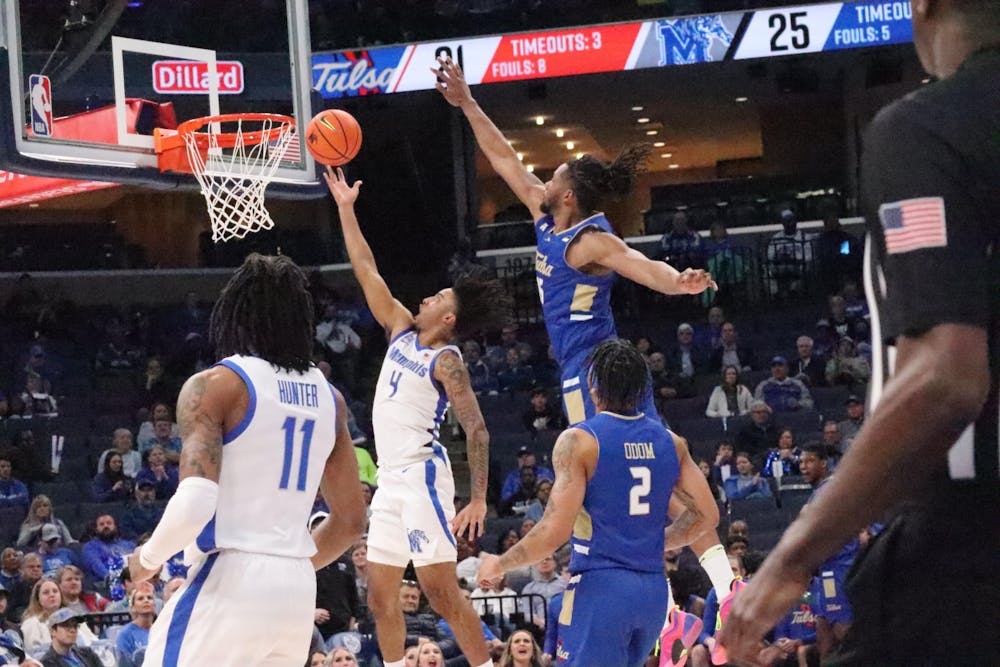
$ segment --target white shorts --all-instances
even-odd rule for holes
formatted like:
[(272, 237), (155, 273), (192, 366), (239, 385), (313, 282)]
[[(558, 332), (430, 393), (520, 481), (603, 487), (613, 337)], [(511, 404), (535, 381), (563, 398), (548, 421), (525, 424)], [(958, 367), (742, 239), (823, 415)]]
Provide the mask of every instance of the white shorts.
[(372, 501), (367, 545), (369, 562), (404, 568), (410, 560), (418, 567), (445, 562), (455, 562), (457, 558), (455, 539), (451, 531), (450, 524), (455, 515), (454, 504), (454, 481), (445, 450), (438, 445), (431, 459), (397, 470), (379, 469), (379, 484)]
[(306, 663), (312, 636), (316, 589), (315, 573), (309, 559), (285, 557), (224, 550), (210, 555), (190, 569), (186, 582), (168, 602), (152, 626), (143, 667), (168, 667), (183, 666), (243, 667), (250, 665), (272, 667), (300, 667)]

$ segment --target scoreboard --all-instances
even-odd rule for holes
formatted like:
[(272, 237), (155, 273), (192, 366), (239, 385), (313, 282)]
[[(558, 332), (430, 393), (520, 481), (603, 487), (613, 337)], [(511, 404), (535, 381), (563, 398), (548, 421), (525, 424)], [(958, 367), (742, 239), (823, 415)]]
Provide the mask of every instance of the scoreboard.
[(437, 79), (431, 70), (438, 56), (450, 56), (462, 66), (469, 84), (484, 84), (723, 61), (774, 57), (905, 43), (912, 41), (911, 8), (908, 0), (881, 1), (840, 2), (683, 17), (481, 37), (463, 38), (367, 49), (316, 53), (312, 57), (313, 86), (325, 99), (432, 89)]

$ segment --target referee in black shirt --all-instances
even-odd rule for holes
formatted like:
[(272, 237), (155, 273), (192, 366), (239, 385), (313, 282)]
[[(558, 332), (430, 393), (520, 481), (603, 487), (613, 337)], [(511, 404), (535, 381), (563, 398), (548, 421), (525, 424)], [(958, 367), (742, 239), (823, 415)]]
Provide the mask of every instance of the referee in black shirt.
[(914, 43), (924, 68), (939, 80), (882, 109), (868, 130), (862, 164), (865, 211), (869, 230), (865, 271), (875, 347), (870, 416), (827, 487), (786, 533), (752, 581), (737, 595), (719, 638), (735, 664), (756, 664), (763, 635), (801, 595), (819, 564), (865, 526), (894, 510), (893, 520), (856, 564), (846, 584), (856, 618), (845, 641), (825, 665), (984, 665), (1000, 661), (1000, 491), (998, 373), (1000, 366), (1000, 0), (912, 0)]

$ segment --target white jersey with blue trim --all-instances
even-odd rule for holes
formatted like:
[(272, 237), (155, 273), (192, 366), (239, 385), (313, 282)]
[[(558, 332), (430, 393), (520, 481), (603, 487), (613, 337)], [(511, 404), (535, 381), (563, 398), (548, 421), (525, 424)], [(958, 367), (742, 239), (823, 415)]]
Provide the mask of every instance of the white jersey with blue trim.
[(326, 464), (334, 446), (336, 434), (336, 403), (332, 387), (318, 369), (313, 367), (304, 373), (282, 371), (261, 358), (235, 355), (218, 362), (240, 376), (247, 388), (250, 399), (244, 419), (223, 437), (223, 451), (216, 514), (192, 546), (203, 552), (224, 549), (291, 557), (311, 557), (317, 550), (306, 526)]
[(440, 426), (448, 406), (448, 400), (444, 389), (434, 378), (434, 365), (439, 355), (447, 349), (462, 357), (458, 347), (450, 345), (435, 349), (420, 345), (416, 330), (408, 329), (398, 335), (390, 342), (376, 386), (373, 409), (373, 426), (379, 467), (394, 469), (425, 461), (433, 456), (432, 444), (438, 441)]

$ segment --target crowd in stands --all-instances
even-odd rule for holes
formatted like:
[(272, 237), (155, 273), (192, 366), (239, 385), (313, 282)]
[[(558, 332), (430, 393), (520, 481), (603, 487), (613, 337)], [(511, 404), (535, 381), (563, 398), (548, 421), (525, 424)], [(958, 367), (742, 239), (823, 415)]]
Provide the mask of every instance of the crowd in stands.
[[(207, 339), (210, 308), (189, 294), (175, 308), (83, 311), (42, 294), (25, 276), (7, 306), (0, 406), (0, 544), (0, 657), (23, 654), (49, 664), (139, 665), (152, 618), (182, 583), (186, 570), (178, 555), (152, 584), (135, 585), (122, 573), (126, 556), (151, 533), (178, 483), (177, 464), (181, 443), (172, 408), (183, 379), (212, 362)], [(648, 361), (659, 417), (687, 440), (724, 514), (720, 530), (735, 567), (751, 572), (814, 487), (818, 457), (828, 474), (863, 424), (866, 384), (871, 374), (868, 311), (850, 279), (829, 297), (816, 292), (787, 311), (754, 313), (695, 299), (687, 304), (688, 321), (664, 327), (663, 316), (630, 324), (629, 334)], [(555, 654), (555, 620), (566, 580), (569, 551), (565, 546), (532, 567), (509, 573), (499, 590), (484, 590), (474, 582), (481, 551), (502, 553), (518, 542), (543, 515), (555, 476), (547, 463), (555, 437), (565, 426), (558, 370), (540, 325), (507, 326), (497, 337), (460, 341), (464, 359), (491, 432), (491, 517), (481, 540), (458, 539), (458, 574), (483, 622), (484, 641), (499, 665), (549, 665)], [(368, 503), (378, 484), (366, 401), (386, 342), (358, 295), (332, 289), (317, 272), (310, 277), (316, 312), (315, 362), (347, 397), (362, 486)], [(314, 640), (309, 664), (378, 666), (379, 661), (367, 599), (367, 549), (363, 540), (318, 574)], [(465, 664), (449, 627), (428, 609), (412, 574), (399, 591), (408, 626), (408, 664), (458, 666)], [(689, 550), (666, 555), (665, 568), (681, 607), (709, 618), (717, 599)], [(706, 265), (708, 248), (732, 248), (720, 238), (695, 244), (679, 221), (660, 247), (673, 263), (685, 252), (692, 265)], [(808, 603), (777, 632), (774, 645), (786, 657), (815, 642), (803, 628), (815, 626)], [(460, 429), (443, 430), (461, 461)], [(316, 518), (329, 509), (317, 497)], [(709, 654), (713, 638), (701, 641)]]

